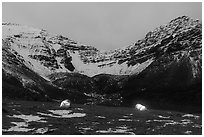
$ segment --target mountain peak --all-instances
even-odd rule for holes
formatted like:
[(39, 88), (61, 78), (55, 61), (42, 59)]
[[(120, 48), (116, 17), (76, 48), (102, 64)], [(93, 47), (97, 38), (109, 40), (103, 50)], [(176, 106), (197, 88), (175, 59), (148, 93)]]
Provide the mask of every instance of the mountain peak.
[(193, 21), (198, 21), (200, 20), (195, 20), (188, 16), (184, 15), (182, 16), (180, 16), (170, 21), (170, 23), (173, 22), (182, 21), (180, 22), (188, 21), (195, 22)]

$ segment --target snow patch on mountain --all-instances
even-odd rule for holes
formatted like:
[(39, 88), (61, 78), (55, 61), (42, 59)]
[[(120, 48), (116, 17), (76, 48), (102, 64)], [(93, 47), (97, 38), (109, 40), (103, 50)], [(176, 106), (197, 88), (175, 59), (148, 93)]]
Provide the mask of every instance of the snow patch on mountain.
[(10, 37), (18, 37), (25, 36), (22, 38), (27, 39), (31, 39), (39, 36), (44, 32), (40, 29), (39, 29), (23, 25), (8, 23), (2, 23), (2, 33), (3, 31), (2, 36), (3, 39)]
[(146, 61), (145, 62), (140, 64), (139, 62), (138, 64), (131, 66), (133, 65), (128, 66), (127, 61), (119, 65), (117, 59), (116, 61), (112, 60), (100, 62), (92, 63), (88, 63), (86, 64), (82, 61), (78, 52), (74, 52), (76, 53), (70, 53), (70, 54), (72, 57), (72, 63), (76, 69), (76, 72), (82, 73), (92, 77), (92, 76), (104, 73), (107, 74), (122, 75), (126, 75), (138, 73), (145, 69), (145, 68), (153, 62), (153, 59), (150, 59)]

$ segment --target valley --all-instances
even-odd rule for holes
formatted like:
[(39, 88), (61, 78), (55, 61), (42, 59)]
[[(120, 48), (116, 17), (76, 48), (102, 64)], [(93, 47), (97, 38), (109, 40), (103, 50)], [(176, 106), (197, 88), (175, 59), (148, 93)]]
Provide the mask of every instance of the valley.
[[(3, 106), (2, 110), (3, 134), (112, 134), (162, 134), (166, 135), (171, 134), (202, 134), (202, 26), (202, 22), (191, 18), (187, 16), (182, 16), (174, 19), (148, 32), (144, 38), (139, 40), (128, 46), (109, 51), (101, 51), (92, 46), (83, 44), (64, 36), (60, 35), (50, 34), (47, 30), (34, 28), (23, 25), (12, 23), (2, 23), (2, 99)], [(60, 102), (66, 99), (71, 100), (72, 106), (69, 110), (59, 108)], [(136, 110), (134, 106), (138, 104), (143, 104), (147, 107), (147, 111), (141, 112)]]

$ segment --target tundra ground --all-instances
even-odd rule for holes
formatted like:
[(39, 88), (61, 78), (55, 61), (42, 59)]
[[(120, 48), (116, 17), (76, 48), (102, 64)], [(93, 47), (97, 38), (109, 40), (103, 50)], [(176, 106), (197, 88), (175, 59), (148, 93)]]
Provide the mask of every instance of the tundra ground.
[(66, 110), (59, 107), (60, 104), (55, 102), (43, 102), (25, 101), (3, 100), (2, 119), (2, 135), (12, 134), (10, 135), (19, 134), (38, 134), (77, 135), (90, 134), (94, 135), (103, 134), (136, 134), (143, 135), (147, 134), (152, 135), (158, 134), (167, 135), (183, 134), (202, 135), (202, 114), (190, 114), (179, 112), (158, 110), (154, 110), (148, 109), (147, 111), (139, 112), (133, 108), (123, 107), (112, 107), (92, 105), (72, 104), (71, 108)]

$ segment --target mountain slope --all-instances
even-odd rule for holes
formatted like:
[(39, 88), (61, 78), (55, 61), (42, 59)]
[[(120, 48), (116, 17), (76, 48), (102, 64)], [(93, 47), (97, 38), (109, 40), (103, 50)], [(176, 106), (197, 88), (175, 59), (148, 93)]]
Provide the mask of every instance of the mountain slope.
[[(67, 97), (71, 98), (74, 100), (78, 100), (79, 98), (86, 99), (86, 97), (83, 93), (75, 92), (74, 92), (70, 90), (65, 90), (61, 89), (54, 84), (49, 81), (49, 80), (45, 79), (25, 65), (28, 62), (25, 62), (24, 58), (20, 55), (14, 50), (10, 48), (10, 44), (7, 39), (2, 40), (2, 92), (3, 98), (22, 99), (28, 100), (45, 101), (51, 101), (54, 99), (64, 99)], [(79, 102), (83, 102), (83, 100), (79, 100)]]

